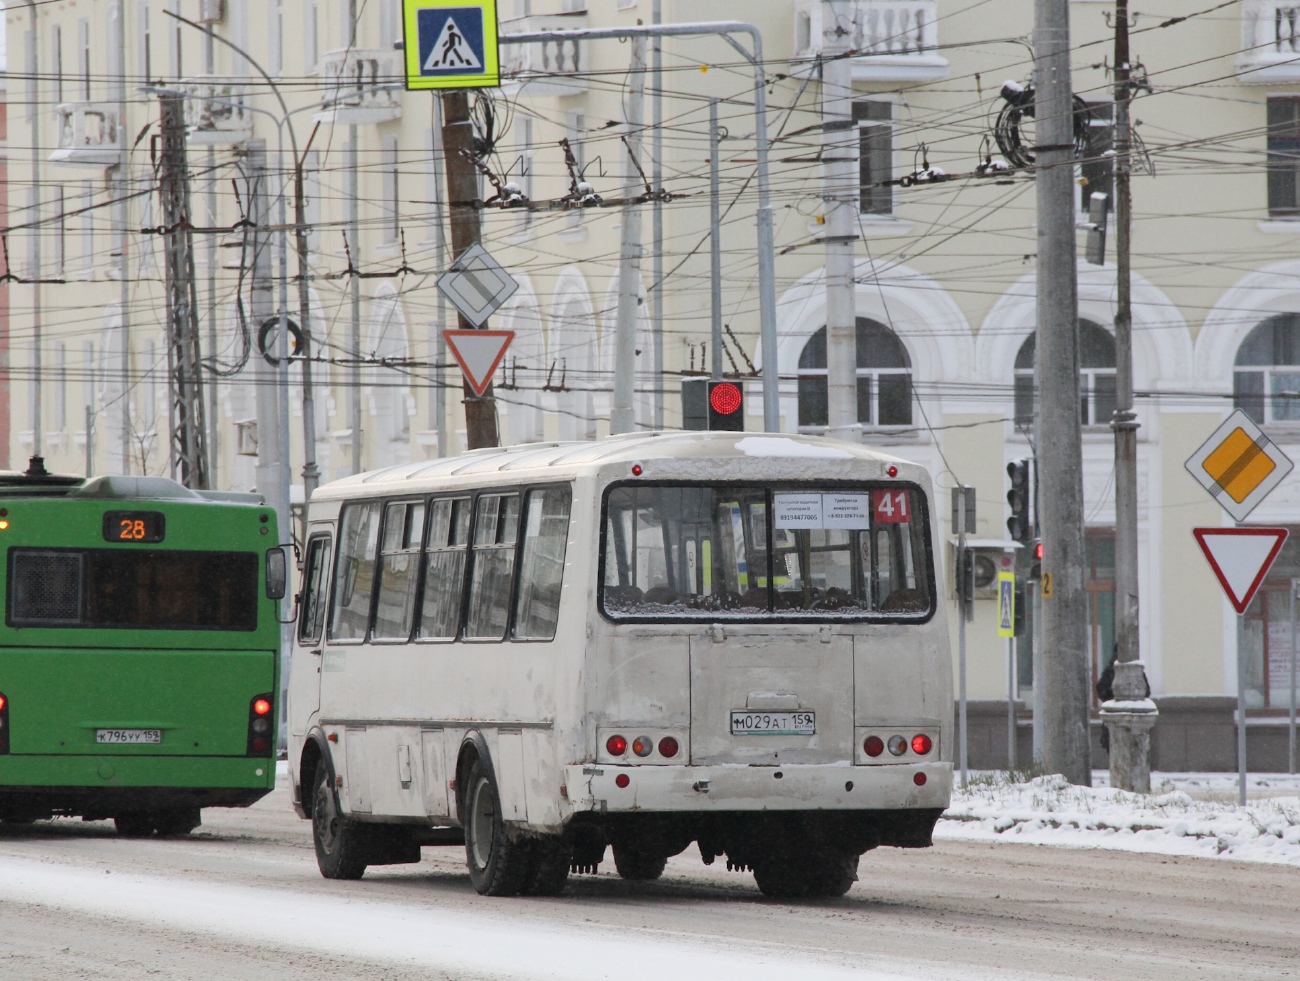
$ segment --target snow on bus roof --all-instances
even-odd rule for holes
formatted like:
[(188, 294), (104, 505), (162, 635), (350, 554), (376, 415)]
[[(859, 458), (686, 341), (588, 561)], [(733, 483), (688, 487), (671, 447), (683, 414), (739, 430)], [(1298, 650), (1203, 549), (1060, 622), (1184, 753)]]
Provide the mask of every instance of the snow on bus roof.
[(755, 459), (802, 461), (866, 461), (914, 466), (908, 461), (866, 446), (834, 440), (825, 437), (794, 434), (755, 434), (689, 431), (667, 431), (618, 435), (591, 441), (528, 443), (474, 450), (454, 457), (396, 465), (346, 477), (321, 486), (316, 493), (323, 498), (342, 498), (381, 486), (390, 491), (394, 486), (433, 479), (513, 471), (522, 472), (561, 467), (583, 469), (620, 461), (634, 462), (658, 459), (708, 460)]

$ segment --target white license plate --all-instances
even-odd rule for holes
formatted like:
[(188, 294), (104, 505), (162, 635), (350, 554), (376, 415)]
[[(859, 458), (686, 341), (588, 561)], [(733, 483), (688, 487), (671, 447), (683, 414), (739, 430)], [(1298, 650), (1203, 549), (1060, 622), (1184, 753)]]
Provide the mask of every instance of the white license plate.
[(749, 734), (764, 735), (815, 735), (815, 713), (810, 711), (773, 712), (731, 711), (730, 728), (733, 735)]
[(96, 729), (96, 742), (102, 744), (161, 744), (162, 733), (161, 729)]

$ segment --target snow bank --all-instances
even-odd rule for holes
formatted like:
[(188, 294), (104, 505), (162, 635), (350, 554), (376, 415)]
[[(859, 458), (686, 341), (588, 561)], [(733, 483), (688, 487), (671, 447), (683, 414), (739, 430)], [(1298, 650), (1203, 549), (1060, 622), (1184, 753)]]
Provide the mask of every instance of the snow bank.
[[(1300, 866), (1300, 796), (1274, 796), (1250, 801), (1244, 808), (1235, 803), (1235, 778), (1228, 775), (1189, 775), (1152, 781), (1158, 792), (1144, 796), (1106, 787), (1077, 787), (1056, 774), (1018, 783), (1003, 773), (979, 774), (964, 791), (954, 787), (953, 801), (936, 828), (935, 839), (1016, 842), (1267, 862)], [(1295, 777), (1273, 781), (1288, 790), (1296, 787)], [(1209, 799), (1195, 799), (1186, 790), (1207, 791)], [(1256, 789), (1271, 785), (1257, 777), (1252, 783)]]

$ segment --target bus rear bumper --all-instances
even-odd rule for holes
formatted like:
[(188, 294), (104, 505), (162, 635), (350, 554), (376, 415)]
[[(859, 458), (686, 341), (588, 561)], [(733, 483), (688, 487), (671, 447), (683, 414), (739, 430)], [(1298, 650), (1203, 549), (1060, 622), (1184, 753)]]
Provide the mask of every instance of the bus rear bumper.
[[(835, 810), (890, 810), (947, 809), (951, 797), (953, 764), (935, 763), (859, 766), (849, 764), (762, 766), (733, 765), (691, 766), (576, 764), (565, 767), (567, 796), (575, 812), (592, 811), (603, 813), (642, 812), (697, 812)], [(627, 777), (626, 786), (619, 786), (621, 776)]]

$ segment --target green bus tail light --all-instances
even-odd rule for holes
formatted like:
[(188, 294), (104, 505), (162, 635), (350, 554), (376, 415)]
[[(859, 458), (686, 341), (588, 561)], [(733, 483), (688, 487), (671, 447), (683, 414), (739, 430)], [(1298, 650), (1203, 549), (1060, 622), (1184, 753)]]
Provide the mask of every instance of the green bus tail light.
[(266, 757), (271, 755), (273, 746), (272, 727), (274, 718), (272, 693), (264, 693), (253, 698), (250, 703), (247, 748), (246, 755), (253, 757)]

